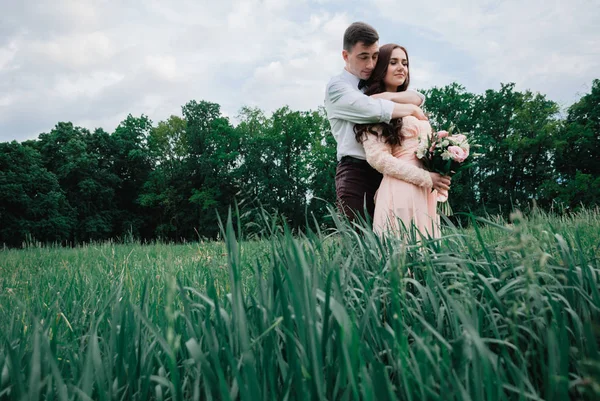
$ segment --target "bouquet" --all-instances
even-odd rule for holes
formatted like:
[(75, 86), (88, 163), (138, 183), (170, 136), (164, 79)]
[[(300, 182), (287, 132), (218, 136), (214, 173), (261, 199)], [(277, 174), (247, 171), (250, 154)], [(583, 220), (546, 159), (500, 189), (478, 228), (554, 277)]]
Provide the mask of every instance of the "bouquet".
[[(448, 131), (440, 131), (434, 132), (431, 136), (421, 137), (416, 153), (417, 158), (421, 160), (427, 170), (441, 174), (441, 175), (450, 176), (463, 169), (469, 167), (474, 156), (470, 151), (472, 146), (465, 134), (452, 134), (453, 127)], [(446, 202), (448, 198), (448, 192), (438, 191), (438, 202)]]

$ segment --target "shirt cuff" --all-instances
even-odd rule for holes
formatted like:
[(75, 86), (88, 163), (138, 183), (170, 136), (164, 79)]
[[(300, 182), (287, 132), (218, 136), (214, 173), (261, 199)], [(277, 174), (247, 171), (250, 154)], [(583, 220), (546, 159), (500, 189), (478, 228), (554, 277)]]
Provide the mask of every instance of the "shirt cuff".
[(380, 122), (387, 123), (389, 124), (392, 118), (393, 110), (394, 112), (395, 103), (392, 101), (384, 99), (377, 99), (380, 101), (381, 105), (381, 111)]

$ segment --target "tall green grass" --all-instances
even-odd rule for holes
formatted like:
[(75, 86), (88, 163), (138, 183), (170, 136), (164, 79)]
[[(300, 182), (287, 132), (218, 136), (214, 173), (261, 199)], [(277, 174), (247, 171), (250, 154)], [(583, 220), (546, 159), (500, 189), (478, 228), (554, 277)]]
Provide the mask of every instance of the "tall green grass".
[(352, 227), (335, 215), (336, 230), (323, 232), (316, 228), (294, 236), (284, 225), (267, 217), (262, 239), (247, 241), (237, 221), (229, 217), (222, 226), (223, 241), (181, 245), (93, 244), (73, 249), (41, 248), (0, 252), (0, 400), (149, 400), (535, 400), (598, 399), (600, 395), (600, 211), (590, 210), (566, 217), (536, 213), (526, 218), (516, 213), (511, 222), (478, 220), (467, 230), (448, 227), (441, 240), (379, 238), (364, 227)]

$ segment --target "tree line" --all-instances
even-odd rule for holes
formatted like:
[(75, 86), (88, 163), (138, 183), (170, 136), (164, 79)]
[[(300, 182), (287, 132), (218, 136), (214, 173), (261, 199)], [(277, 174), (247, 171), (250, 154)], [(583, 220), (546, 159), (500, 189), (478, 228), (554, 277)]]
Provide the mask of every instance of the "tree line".
[[(222, 113), (218, 104), (193, 100), (182, 106), (182, 114), (154, 124), (146, 115), (126, 117), (111, 134), (99, 127), (92, 131), (68, 122), (59, 122), (50, 132), (42, 133), (34, 140), (0, 143), (0, 245), (21, 246), (26, 240), (72, 245), (84, 242), (131, 237), (143, 240), (181, 241), (215, 237), (219, 234), (218, 215), (225, 216), (230, 206), (236, 205), (241, 219), (250, 231), (260, 217), (260, 211), (277, 212), (296, 231), (315, 221), (325, 226), (330, 224), (327, 205), (335, 202), (335, 143), (324, 111), (295, 111), (285, 106), (268, 115), (258, 108), (242, 108), (235, 126)], [(452, 125), (462, 132), (470, 132), (483, 154), (471, 169), (465, 170), (454, 177), (450, 200), (453, 210), (479, 214), (507, 214), (513, 209), (533, 205), (545, 209), (556, 207), (566, 210), (597, 205), (600, 193), (600, 80), (593, 80), (591, 90), (562, 114), (559, 105), (542, 94), (515, 90), (514, 84), (502, 84), (500, 90), (488, 90), (481, 94), (471, 93), (457, 83), (424, 91), (427, 97), (425, 108), (435, 129), (447, 129)]]

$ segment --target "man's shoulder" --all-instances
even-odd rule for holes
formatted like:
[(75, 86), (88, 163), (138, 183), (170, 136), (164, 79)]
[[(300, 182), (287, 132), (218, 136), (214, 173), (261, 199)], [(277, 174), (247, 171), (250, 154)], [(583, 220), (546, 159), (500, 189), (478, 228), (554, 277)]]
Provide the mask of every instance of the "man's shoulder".
[(328, 82), (327, 87), (340, 83), (345, 83), (345, 80), (343, 79), (344, 75), (345, 74), (341, 73), (330, 78), (330, 79)]
[(344, 92), (348, 90), (359, 90), (355, 87), (355, 83), (351, 82), (348, 78), (346, 73), (342, 72), (342, 73), (332, 77), (329, 81), (326, 87), (326, 92), (329, 94), (335, 93), (340, 91)]

